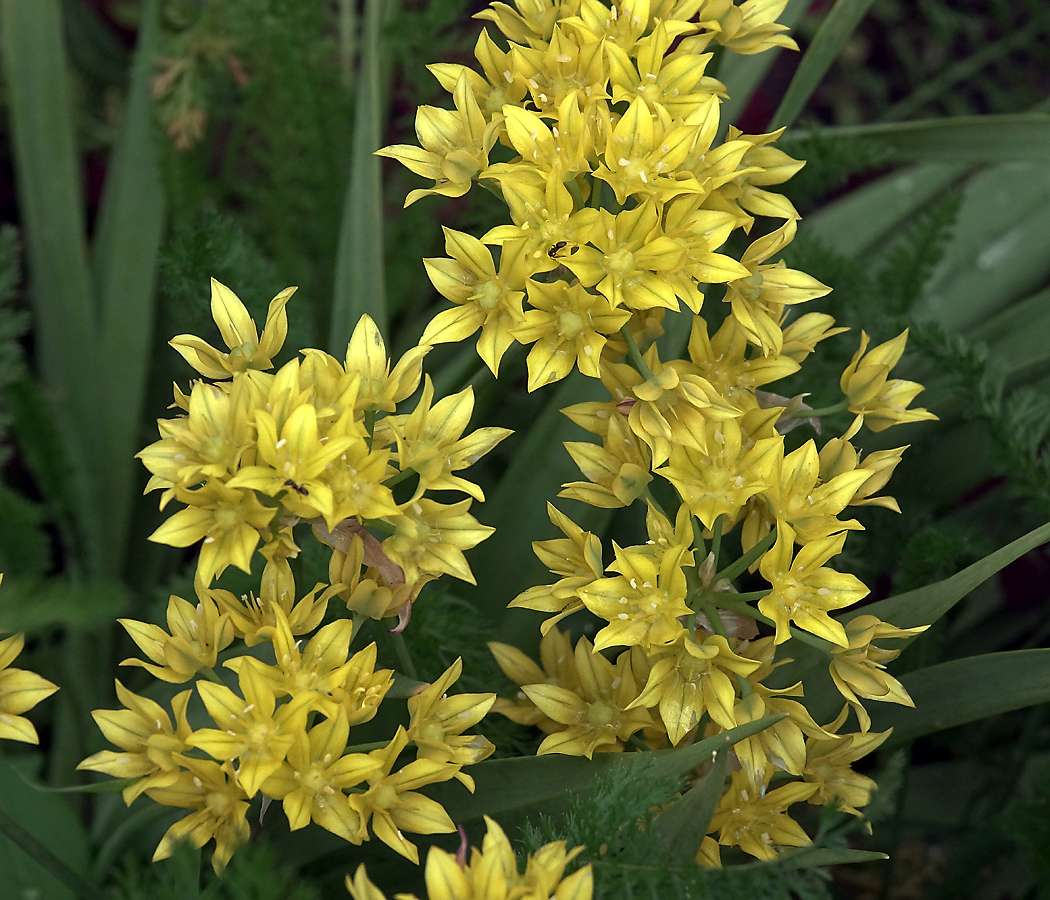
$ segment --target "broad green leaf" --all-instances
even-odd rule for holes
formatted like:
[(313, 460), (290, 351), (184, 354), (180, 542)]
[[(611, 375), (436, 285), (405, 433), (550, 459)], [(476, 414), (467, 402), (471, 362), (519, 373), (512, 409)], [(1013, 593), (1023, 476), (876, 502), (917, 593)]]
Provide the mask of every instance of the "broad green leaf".
[(974, 327), (1012, 303), (1043, 287), (1050, 272), (1050, 165), (1014, 164), (991, 167), (971, 178), (964, 191), (952, 238), (915, 309), (916, 317), (934, 319), (950, 330), (961, 330)]
[(451, 782), (428, 789), (428, 795), (442, 803), (455, 822), (466, 822), (479, 819), (486, 814), (504, 822), (513, 816), (547, 810), (564, 802), (569, 795), (585, 791), (617, 765), (638, 765), (642, 760), (655, 761), (654, 771), (660, 776), (682, 776), (697, 766), (712, 759), (719, 752), (775, 723), (783, 716), (769, 716), (685, 747), (671, 750), (621, 754), (597, 753), (591, 761), (583, 757), (556, 755), (487, 760), (466, 770), (476, 780), (476, 791), (472, 796), (460, 785)]
[(797, 117), (867, 12), (875, 0), (836, 0), (835, 4), (824, 19), (816, 35), (805, 53), (783, 99), (774, 116), (769, 131), (791, 125)]
[[(847, 611), (837, 618), (845, 624), (858, 615), (874, 615), (899, 627), (906, 628), (933, 624), (976, 587), (1024, 554), (1050, 540), (1050, 522), (1033, 530), (945, 580), (856, 609)], [(913, 638), (903, 642), (899, 646), (907, 645)]]
[(725, 780), (729, 765), (729, 748), (725, 747), (715, 754), (712, 767), (701, 780), (687, 791), (656, 819), (654, 826), (662, 844), (667, 847), (669, 856), (688, 858), (694, 857), (703, 838), (708, 832), (711, 820), (724, 791)]
[[(941, 162), (996, 163), (1008, 161), (1050, 163), (1050, 115), (1042, 112), (997, 115), (969, 116), (922, 120), (904, 123), (882, 123), (821, 129), (811, 132), (814, 138), (818, 135), (825, 140), (833, 140), (837, 137), (875, 141), (889, 161), (902, 162), (934, 161)], [(792, 137), (804, 149), (808, 134), (803, 132)], [(778, 112), (778, 126), (788, 123), (780, 121)]]
[[(720, 108), (721, 132), (725, 132), (727, 126), (736, 124), (738, 117), (746, 110), (751, 99), (781, 53), (790, 51), (780, 47), (774, 47), (760, 53), (747, 55), (728, 53), (722, 54), (719, 69), (713, 74), (726, 85), (729, 95)], [(788, 0), (787, 6), (776, 21), (794, 30), (802, 20), (814, 0)]]
[(1050, 359), (1050, 343), (1046, 340), (1050, 332), (1050, 289), (1044, 289), (996, 313), (973, 328), (965, 335), (969, 341), (987, 343), (990, 356), (1002, 366), (1006, 376), (1023, 376), (1034, 371), (1042, 373)]
[(342, 355), (355, 325), (362, 314), (369, 314), (387, 339), (388, 314), (385, 291), (381, 160), (373, 154), (382, 146), (384, 92), (382, 84), (382, 27), (384, 15), (393, 4), (388, 0), (366, 0), (363, 37), (357, 86), (350, 176), (340, 229), (328, 345), (331, 352), (337, 356)]
[(920, 736), (1014, 710), (1050, 702), (1050, 648), (993, 653), (946, 662), (904, 675), (901, 679), (916, 705), (915, 709), (887, 704), (869, 705), (874, 730), (895, 729), (884, 747), (897, 746)]
[(4, 0), (0, 5), (0, 44), (9, 112), (20, 208), (23, 219), (39, 362), (49, 396), (61, 411), (59, 424), (76, 473), (71, 501), (77, 517), (79, 537), (88, 549), (84, 559), (93, 566), (102, 561), (101, 495), (91, 477), (102, 457), (103, 428), (99, 427), (97, 346), (92, 284), (86, 244), (82, 197), (62, 34), (62, 21), (57, 0)]
[(151, 84), (154, 73), (157, 38), (159, 0), (148, 0), (144, 6), (133, 66), (123, 131), (109, 164), (94, 245), (95, 275), (101, 310), (102, 384), (106, 417), (106, 464), (99, 474), (106, 480), (108, 572), (119, 572), (126, 549), (132, 506), (138, 494), (134, 486), (139, 468), (133, 456), (139, 447), (143, 405), (153, 348), (154, 286), (158, 251), (163, 230), (165, 202), (156, 147)]
[(859, 256), (867, 254), (876, 245), (893, 234), (902, 225), (964, 175), (969, 169), (964, 164), (923, 163), (889, 174), (846, 195), (806, 217), (803, 228), (805, 234), (820, 241), (838, 253)]
[(41, 761), (36, 757), (23, 757), (19, 761), (0, 759), (0, 870), (3, 874), (2, 895), (14, 897), (39, 897), (51, 900), (101, 900), (103, 893), (84, 879), (88, 870), (89, 852), (87, 838), (82, 825), (66, 800), (58, 796), (37, 791), (24, 778), (26, 767)]

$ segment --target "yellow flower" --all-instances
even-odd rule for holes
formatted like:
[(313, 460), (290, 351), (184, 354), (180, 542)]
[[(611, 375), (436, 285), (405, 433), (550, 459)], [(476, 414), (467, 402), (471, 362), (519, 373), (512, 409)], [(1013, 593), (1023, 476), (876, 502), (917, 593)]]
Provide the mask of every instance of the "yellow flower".
[(495, 376), (506, 351), (514, 341), (513, 332), (525, 319), (522, 307), (526, 274), (524, 262), (525, 242), (520, 240), (508, 241), (502, 247), (498, 273), (490, 252), (477, 238), (445, 227), (445, 251), (451, 257), (423, 259), (428, 276), (438, 292), (457, 305), (439, 313), (428, 324), (420, 340), (421, 345), (463, 341), (481, 329), (476, 346), (478, 354)]
[(458, 770), (458, 766), (427, 759), (418, 759), (391, 773), (397, 758), (409, 741), (403, 726), (399, 728), (387, 748), (373, 751), (368, 755), (376, 764), (366, 777), (370, 786), (362, 793), (354, 793), (349, 800), (360, 813), (364, 822), (370, 821), (375, 836), (394, 850), (414, 863), (418, 863), (418, 849), (402, 833), (409, 832), (421, 834), (450, 833), (456, 831), (455, 826), (441, 805), (414, 789), (425, 785), (450, 780)]
[(776, 626), (775, 643), (780, 644), (790, 638), (789, 623), (793, 622), (799, 627), (845, 649), (849, 642), (843, 626), (829, 615), (830, 611), (847, 607), (864, 598), (870, 591), (854, 576), (824, 567), (824, 563), (841, 552), (847, 534), (815, 539), (799, 549), (792, 559), (795, 532), (787, 524), (778, 524), (776, 544), (761, 558), (760, 571), (773, 589), (758, 602), (759, 611), (774, 621)]
[(879, 432), (896, 424), (927, 420), (936, 420), (936, 416), (925, 409), (908, 409), (909, 404), (924, 388), (918, 383), (897, 379), (889, 380), (889, 373), (903, 355), (908, 333), (907, 329), (895, 338), (880, 345), (865, 353), (869, 342), (869, 336), (862, 330), (860, 346), (840, 378), (840, 386), (847, 399), (849, 410), (858, 416), (845, 436), (848, 440), (864, 422), (872, 431)]
[(733, 652), (725, 637), (712, 635), (697, 643), (684, 633), (672, 646), (651, 657), (652, 668), (645, 686), (633, 705), (644, 707), (657, 706), (671, 744), (676, 745), (698, 724), (703, 714), (707, 713), (711, 720), (727, 730), (738, 724), (733, 712), (737, 690), (734, 675), (748, 675), (760, 665)]
[(578, 641), (572, 661), (578, 686), (574, 691), (552, 684), (531, 684), (522, 686), (523, 692), (543, 713), (562, 727), (544, 739), (537, 751), (538, 755), (553, 753), (591, 757), (594, 752), (618, 752), (623, 750), (625, 742), (636, 732), (653, 725), (652, 717), (646, 709), (633, 706), (642, 687), (636, 674), (643, 679), (648, 675), (644, 654), (638, 647), (620, 653), (615, 664), (608, 662), (584, 636)]
[(203, 539), (197, 566), (198, 577), (208, 586), (229, 564), (250, 573), (251, 557), (260, 540), (260, 530), (267, 527), (277, 511), (260, 503), (254, 491), (230, 488), (218, 480), (210, 479), (202, 486), (192, 491), (178, 491), (176, 497), (189, 506), (173, 515), (150, 535), (150, 540), (178, 547), (187, 547)]
[(614, 215), (606, 210), (602, 210), (589, 235), (590, 246), (581, 246), (577, 252), (565, 258), (564, 263), (586, 288), (594, 287), (609, 300), (613, 307), (625, 306), (635, 310), (663, 307), (676, 311), (680, 308), (674, 292), (664, 276), (678, 269), (683, 259), (684, 249), (680, 244), (660, 232), (658, 205), (649, 198), (636, 207)]
[(745, 852), (760, 859), (776, 859), (778, 846), (799, 847), (810, 844), (811, 840), (802, 829), (786, 812), (790, 805), (807, 799), (817, 791), (817, 785), (800, 782), (791, 782), (772, 791), (764, 791), (752, 797), (753, 789), (744, 771), (733, 771), (731, 775), (731, 787), (723, 796), (711, 821), (711, 830), (719, 830), (718, 843), (724, 846), (738, 846)]
[(261, 338), (255, 324), (241, 301), (228, 287), (211, 278), (211, 309), (213, 318), (229, 351), (223, 354), (201, 339), (187, 334), (178, 336), (168, 343), (191, 365), (206, 378), (223, 379), (235, 373), (251, 369), (266, 370), (272, 367), (272, 359), (281, 349), (287, 334), (287, 315), (285, 306), (296, 287), (286, 288), (271, 301)]
[(120, 710), (94, 710), (91, 715), (108, 741), (120, 748), (121, 752), (103, 750), (79, 762), (77, 769), (101, 772), (121, 779), (136, 779), (122, 789), (124, 802), (128, 805), (146, 789), (173, 785), (179, 778), (184, 754), (190, 749), (186, 741), (192, 732), (185, 715), (192, 691), (179, 692), (172, 700), (175, 723), (174, 728), (168, 713), (156, 702), (130, 692), (117, 679), (116, 690), (118, 698), (125, 708)]
[(488, 164), (488, 154), (495, 142), (498, 122), (487, 123), (468, 78), (464, 73), (457, 82), (453, 94), (455, 110), (451, 111), (423, 105), (417, 111), (415, 123), (416, 136), (421, 146), (395, 145), (376, 151), (376, 155), (394, 158), (416, 174), (435, 180), (432, 188), (411, 191), (406, 199), (406, 207), (422, 197), (432, 194), (458, 198), (468, 192), (474, 177)]
[(359, 784), (376, 771), (378, 764), (374, 758), (362, 753), (345, 754), (350, 728), (345, 711), (340, 708), (333, 717), (324, 720), (307, 731), (299, 732), (280, 767), (263, 782), (262, 791), (266, 796), (281, 800), (291, 830), (300, 830), (312, 821), (331, 832), (354, 844), (361, 844), (368, 834), (360, 810), (352, 804), (344, 791)]
[(212, 719), (219, 727), (215, 729), (199, 729), (187, 738), (186, 743), (204, 751), (218, 761), (238, 761), (235, 779), (249, 799), (255, 795), (264, 781), (277, 770), (295, 740), (295, 735), (304, 730), (313, 698), (310, 692), (295, 696), (275, 711), (276, 698), (261, 669), (263, 665), (251, 658), (244, 658), (238, 668), (238, 679), (243, 699), (223, 685), (198, 681), (197, 688)]
[(348, 376), (359, 375), (361, 380), (355, 403), (355, 410), (367, 412), (381, 411), (394, 412), (397, 403), (407, 398), (416, 390), (422, 375), (422, 360), (431, 349), (429, 345), (417, 346), (406, 352), (391, 371), (386, 352), (386, 346), (377, 326), (370, 316), (364, 314), (355, 327), (348, 345), (345, 361), (345, 371)]
[(148, 663), (132, 658), (123, 660), (120, 665), (141, 666), (156, 678), (173, 683), (182, 683), (192, 679), (201, 668), (214, 668), (219, 652), (231, 644), (235, 635), (229, 612), (220, 612), (214, 600), (204, 595), (195, 607), (185, 600), (172, 594), (167, 605), (167, 621), (170, 635), (158, 626), (129, 619), (117, 619), (138, 647), (152, 662)]
[(412, 500), (418, 500), (426, 490), (460, 490), (479, 501), (485, 501), (481, 488), (454, 473), (472, 465), (513, 432), (509, 429), (493, 427), (480, 428), (463, 438), (463, 432), (469, 422), (474, 406), (473, 388), (469, 386), (457, 394), (443, 398), (433, 405), (434, 387), (428, 374), (425, 378), (422, 396), (411, 414), (385, 417), (377, 427), (377, 438), (396, 440), (398, 451), (398, 464), (402, 472), (414, 470), (420, 478)]
[[(497, 642), (490, 642), (488, 646), (500, 668), (507, 677), (519, 686), (542, 684), (551, 684), (573, 691), (580, 690), (580, 681), (575, 668), (572, 646), (567, 633), (560, 632), (557, 628), (551, 628), (541, 637), (540, 648), (542, 668), (515, 647)], [(561, 730), (561, 725), (541, 711), (526, 695), (523, 691), (519, 691), (514, 701), (498, 697), (492, 708), (496, 712), (520, 724), (535, 725), (549, 734)]]
[(0, 641), (0, 738), (36, 744), (39, 739), (34, 725), (22, 715), (59, 689), (56, 685), (31, 671), (11, 668), (11, 664), (21, 652), (24, 646), (24, 635), (20, 633)]
[(862, 732), (870, 730), (870, 718), (859, 698), (895, 703), (914, 708), (914, 703), (903, 685), (885, 670), (885, 665), (900, 654), (900, 649), (890, 650), (877, 647), (871, 642), (877, 639), (905, 639), (925, 631), (928, 625), (904, 630), (869, 615), (860, 615), (851, 619), (845, 626), (846, 644), (832, 650), (830, 672), (835, 685), (856, 713)]
[(815, 805), (833, 805), (849, 814), (860, 817), (859, 807), (867, 805), (876, 786), (875, 781), (850, 769), (852, 763), (877, 749), (889, 736), (892, 731), (837, 734), (846, 717), (849, 708), (844, 706), (841, 714), (827, 728), (827, 737), (812, 738), (806, 742), (806, 761), (803, 776), (806, 782), (816, 784), (819, 790), (808, 798), (808, 802)]
[[(557, 900), (588, 900), (592, 897), (593, 881), (591, 867), (586, 865), (566, 877), (564, 868), (583, 848), (567, 851), (565, 843), (561, 841), (544, 845), (528, 858), (524, 875), (519, 873), (517, 858), (504, 832), (494, 820), (485, 815), (487, 830), (481, 851), (472, 847), (469, 865), (458, 857), (433, 845), (428, 852), (425, 873), (428, 900), (471, 900), (478, 897), (487, 900), (512, 900), (529, 898)], [(353, 878), (346, 876), (346, 888), (355, 900), (386, 900), (385, 896), (368, 878), (364, 864), (360, 864)], [(397, 894), (398, 900), (416, 900), (415, 895)]]
[(476, 583), (462, 551), (474, 547), (494, 532), (493, 528), (481, 524), (467, 511), (472, 501), (468, 499), (447, 505), (424, 498), (406, 503), (392, 523), (397, 531), (383, 542), (383, 549), (390, 559), (402, 568), (406, 582), (415, 582), (420, 575), (449, 574), (471, 584)]
[(570, 285), (564, 281), (545, 283), (529, 280), (527, 286), (529, 301), (533, 308), (525, 313), (524, 323), (514, 330), (514, 337), (523, 344), (533, 344), (527, 358), (529, 392), (568, 376), (575, 365), (585, 376), (600, 378), (599, 361), (608, 335), (617, 332), (630, 318), (629, 311), (613, 309), (606, 297), (588, 291), (578, 284)]
[(615, 560), (608, 568), (618, 574), (612, 577), (598, 579), (579, 589), (579, 595), (588, 609), (608, 622), (596, 635), (594, 644), (597, 651), (610, 646), (640, 646), (647, 651), (673, 644), (685, 630), (679, 619), (693, 612), (685, 602), (687, 587), (683, 566), (692, 564), (692, 553), (685, 544), (666, 548), (649, 545), (621, 548), (614, 544)]
[(573, 499), (602, 508), (618, 508), (630, 505), (645, 493), (652, 478), (650, 471), (648, 450), (631, 431), (624, 417), (617, 413), (606, 419), (608, 424), (602, 447), (586, 442), (565, 442), (564, 446), (588, 481), (566, 483), (558, 496)]
[[(462, 735), (466, 729), (475, 725), (487, 714), (495, 701), (494, 693), (446, 696), (447, 689), (461, 676), (462, 660), (458, 659), (438, 680), (407, 699), (410, 722), (407, 733), (410, 740), (416, 744), (418, 758), (450, 763), (460, 766), (473, 765), (490, 756), (495, 750), (495, 746), (481, 735)], [(475, 781), (468, 775), (458, 771), (455, 777), (473, 791)]]
[(238, 845), (249, 839), (250, 829), (247, 819), (248, 800), (228, 765), (221, 766), (214, 761), (186, 757), (181, 761), (185, 767), (171, 784), (148, 788), (147, 795), (159, 804), (193, 810), (191, 814), (174, 823), (163, 836), (153, 856), (153, 861), (170, 858), (177, 843), (187, 840), (194, 848), (200, 848), (213, 839), (216, 845), (212, 858), (213, 869), (220, 875)]
[(205, 589), (199, 579), (194, 583), (199, 597), (211, 597), (224, 613), (228, 613), (238, 635), (250, 648), (263, 641), (270, 641), (277, 626), (276, 610), (280, 609), (293, 635), (307, 634), (316, 629), (323, 620), (328, 601), (336, 591), (336, 585), (326, 588), (319, 598), (316, 594), (324, 585), (320, 582), (307, 594), (297, 601), (296, 588), (290, 566), (286, 558), (276, 558), (267, 561), (262, 573), (258, 597), (249, 594), (238, 598), (229, 591), (218, 589)]

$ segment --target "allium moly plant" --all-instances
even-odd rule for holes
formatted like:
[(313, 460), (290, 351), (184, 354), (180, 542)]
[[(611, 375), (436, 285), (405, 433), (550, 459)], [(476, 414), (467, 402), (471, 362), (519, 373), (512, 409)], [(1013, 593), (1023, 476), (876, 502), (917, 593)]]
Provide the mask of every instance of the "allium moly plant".
[[(372, 319), (359, 319), (342, 360), (314, 348), (273, 371), (286, 336), (291, 287), (273, 299), (261, 334), (233, 290), (212, 281), (212, 313), (225, 350), (189, 334), (170, 342), (200, 376), (187, 390), (175, 387), (175, 415), (159, 421), (160, 439), (139, 453), (163, 507), (178, 506), (151, 539), (197, 552), (193, 598), (170, 597), (166, 626), (121, 619), (141, 655), (124, 661), (163, 682), (190, 685), (164, 705), (116, 684), (121, 709), (95, 711), (94, 718), (111, 745), (79, 765), (120, 779), (127, 804), (141, 797), (186, 811), (156, 847), (155, 860), (171, 856), (176, 842), (214, 843), (213, 864), (220, 871), (248, 836), (254, 811), (278, 800), (291, 830), (318, 826), (357, 846), (374, 837), (415, 864), (420, 854), (408, 835), (453, 834), (457, 822), (429, 793), (446, 781), (473, 792), (472, 771), (495, 751), (476, 727), (491, 712), (543, 730), (538, 755), (653, 754), (674, 760), (688, 785), (655, 821), (693, 823), (674, 839), (700, 867), (751, 857), (766, 861), (812, 842), (798, 810), (823, 805), (862, 817), (876, 784), (852, 767), (889, 737), (871, 727), (870, 703), (913, 704), (886, 664), (925, 626), (901, 627), (857, 606), (870, 592), (842, 560), (857, 506), (900, 512), (885, 489), (905, 447), (861, 454), (856, 435), (935, 417), (911, 405), (923, 387), (894, 376), (908, 333), (872, 347), (865, 332), (837, 387), (815, 383), (792, 398), (778, 393), (785, 378), (801, 379), (820, 344), (845, 332), (827, 312), (805, 311), (830, 288), (779, 259), (799, 228), (797, 210), (775, 189), (803, 165), (774, 146), (782, 132), (746, 135), (719, 117), (727, 88), (708, 71), (718, 56), (796, 46), (777, 22), (786, 0), (518, 0), (491, 4), (475, 48), (476, 67), (441, 62), (429, 68), (451, 97), (451, 108), (420, 107), (415, 120), (418, 143), (380, 150), (428, 181), (406, 198), (461, 197), (479, 185), (505, 201), (506, 221), (479, 236), (444, 228), (446, 257), (423, 260), (435, 289), (451, 303), (428, 323), (418, 344), (393, 362)], [(473, 582), (466, 554), (493, 532), (471, 513), (485, 497), (466, 471), (511, 433), (500, 427), (469, 428), (473, 391), (438, 397), (422, 365), (434, 345), (469, 341), (495, 377), (512, 345), (526, 346), (527, 390), (536, 392), (577, 372), (593, 381), (596, 398), (564, 409), (585, 438), (565, 445), (583, 478), (563, 485), (562, 499), (635, 516), (642, 543), (606, 542), (574, 521), (570, 505), (547, 510), (561, 536), (532, 544), (552, 578), (507, 601), (544, 614), (539, 662), (507, 643), (491, 643), (496, 662), (520, 690), (513, 699), (450, 691), (462, 672), (458, 661), (431, 685), (377, 666), (376, 644), (351, 650), (366, 620), (382, 621), (398, 642), (429, 583), (443, 576)], [(590, 898), (593, 871), (570, 865), (578, 851), (554, 841), (520, 867), (500, 826), (488, 818), (488, 835), (470, 858), (431, 847), (424, 873), (430, 898)], [(328, 582), (297, 586), (290, 563), (306, 539), (329, 551)], [(407, 699), (406, 722), (380, 742), (361, 742), (353, 733), (396, 698)], [(831, 716), (817, 715), (807, 693), (812, 672), (825, 673), (839, 694)], [(358, 900), (383, 898), (365, 869), (348, 865), (347, 889)], [(217, 581), (230, 566), (258, 578), (258, 590), (238, 596)], [(821, 432), (821, 418), (848, 410), (854, 418), (841, 435)], [(498, 793), (478, 793), (477, 803), (501, 810)]]

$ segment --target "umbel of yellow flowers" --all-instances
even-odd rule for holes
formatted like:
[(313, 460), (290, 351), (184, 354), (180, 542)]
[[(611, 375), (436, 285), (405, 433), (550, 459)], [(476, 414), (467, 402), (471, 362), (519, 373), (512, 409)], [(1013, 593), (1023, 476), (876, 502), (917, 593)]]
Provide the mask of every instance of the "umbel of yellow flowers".
[[(429, 323), (419, 343), (392, 366), (373, 320), (360, 319), (342, 361), (313, 348), (272, 372), (286, 334), (288, 290), (274, 297), (261, 335), (232, 290), (212, 282), (212, 311), (226, 351), (186, 334), (171, 343), (203, 378), (174, 396), (180, 415), (159, 422), (160, 439), (140, 453), (164, 506), (182, 504), (151, 538), (181, 548), (199, 543), (194, 602), (171, 597), (167, 627), (123, 620), (144, 658), (124, 661), (168, 682), (193, 682), (214, 727), (192, 728), (186, 716), (191, 690), (177, 694), (169, 710), (116, 684), (123, 709), (95, 711), (96, 722), (117, 750), (97, 752), (80, 766), (122, 778), (127, 803), (141, 794), (188, 812), (163, 838), (155, 856), (168, 856), (175, 840), (216, 844), (213, 864), (220, 869), (248, 833), (247, 809), (257, 795), (280, 801), (293, 830), (313, 822), (355, 844), (376, 836), (415, 863), (419, 854), (405, 834), (453, 832), (446, 810), (417, 789), (454, 778), (473, 789), (466, 767), (489, 756), (493, 745), (469, 731), (492, 709), (547, 733), (539, 752), (577, 755), (676, 746), (778, 713), (784, 718), (733, 747), (737, 763), (706, 834), (696, 834), (696, 861), (717, 866), (724, 846), (764, 859), (810, 840), (788, 811), (794, 803), (831, 804), (859, 816), (875, 785), (850, 767), (886, 739), (871, 728), (866, 701), (912, 702), (884, 665), (897, 654), (872, 642), (914, 634), (869, 616), (843, 615), (868, 589), (834, 564), (859, 522), (847, 516), (850, 506), (898, 507), (883, 490), (905, 448), (862, 455), (851, 442), (863, 426), (876, 431), (934, 416), (910, 405), (922, 387), (893, 377), (907, 333), (869, 350), (867, 334), (841, 380), (842, 400), (819, 410), (775, 393), (778, 382), (801, 371), (820, 343), (843, 332), (830, 315), (797, 308), (828, 293), (828, 287), (777, 259), (796, 234), (798, 214), (786, 198), (770, 190), (802, 166), (773, 145), (780, 134), (746, 135), (731, 126), (720, 140), (723, 85), (705, 72), (717, 47), (742, 54), (795, 45), (776, 22), (786, 0), (517, 0), (480, 13), (502, 36), (483, 31), (475, 47), (478, 69), (442, 63), (430, 68), (452, 98), (452, 109), (419, 108), (417, 142), (380, 151), (432, 182), (407, 197), (460, 197), (479, 182), (505, 200), (508, 220), (479, 237), (445, 228), (445, 257), (423, 261), (437, 291), (451, 302)], [(645, 543), (608, 547), (552, 504), (549, 518), (563, 536), (533, 544), (555, 580), (522, 592), (510, 605), (546, 612), (539, 665), (512, 646), (492, 644), (497, 662), (522, 691), (512, 701), (485, 694), (449, 695), (459, 663), (409, 702), (409, 724), (378, 749), (354, 746), (353, 727), (372, 718), (393, 683), (390, 670), (376, 670), (375, 644), (350, 654), (357, 622), (396, 616), (402, 630), (424, 585), (443, 575), (473, 582), (465, 553), (492, 533), (468, 511), (483, 491), (460, 474), (509, 434), (504, 428), (466, 430), (474, 404), (471, 389), (438, 399), (421, 365), (432, 345), (475, 337), (478, 355), (495, 375), (511, 344), (526, 344), (530, 392), (580, 371), (603, 396), (563, 411), (593, 439), (567, 445), (583, 479), (564, 485), (561, 497), (603, 508), (633, 507), (644, 520)], [(497, 870), (507, 888), (485, 896), (586, 898), (590, 874), (562, 877), (571, 853), (549, 844), (521, 877), (494, 822), (481, 854), (468, 864), (432, 850), (426, 876), (432, 897), (465, 898)], [(802, 684), (776, 687), (770, 677), (793, 639), (819, 646), (844, 702), (840, 716), (821, 724), (807, 711)], [(301, 594), (289, 568), (304, 532), (330, 548), (329, 581)], [(834, 410), (855, 415), (847, 430), (821, 443), (784, 436)], [(215, 582), (229, 565), (251, 572), (257, 553), (264, 561), (258, 593), (238, 597)], [(592, 640), (571, 641), (555, 624), (585, 609), (604, 622)], [(687, 343), (681, 358), (656, 343), (670, 317)], [(381, 897), (361, 869), (349, 883), (358, 900)], [(753, 236), (738, 260), (722, 249), (736, 229)], [(767, 587), (739, 594), (732, 582), (749, 568)], [(738, 529), (741, 558), (726, 561), (722, 539)], [(336, 598), (352, 616), (320, 626)], [(665, 510), (650, 490), (658, 478), (675, 505)], [(465, 495), (451, 504), (426, 495), (436, 489)], [(237, 689), (215, 675), (221, 653)], [(273, 649), (233, 655), (238, 642)], [(412, 412), (402, 409), (423, 383)]]
[[(720, 847), (737, 847), (761, 859), (810, 840), (787, 811), (795, 803), (832, 804), (859, 816), (875, 784), (850, 768), (889, 734), (871, 732), (865, 701), (912, 702), (901, 684), (884, 670), (896, 653), (872, 642), (914, 635), (870, 616), (842, 614), (869, 593), (859, 579), (835, 566), (850, 532), (863, 527), (848, 514), (850, 506), (899, 507), (881, 493), (905, 447), (862, 455), (851, 442), (858, 432), (935, 418), (926, 410), (909, 408), (922, 386), (893, 377), (908, 333), (870, 349), (867, 334), (841, 378), (842, 397), (819, 410), (777, 393), (777, 382), (801, 372), (821, 342), (844, 332), (829, 314), (800, 309), (830, 289), (778, 259), (797, 234), (798, 214), (789, 200), (772, 190), (803, 166), (774, 146), (781, 132), (748, 136), (719, 118), (726, 87), (708, 72), (716, 51), (750, 54), (795, 45), (776, 21), (785, 0), (515, 0), (479, 13), (499, 34), (483, 30), (474, 49), (478, 67), (440, 63), (429, 68), (451, 97), (451, 109), (419, 107), (415, 122), (418, 145), (401, 144), (379, 151), (432, 182), (408, 195), (406, 206), (430, 195), (461, 197), (478, 183), (505, 200), (508, 219), (479, 237), (444, 228), (446, 258), (424, 260), (434, 288), (452, 304), (433, 317), (423, 343), (477, 340), (477, 353), (495, 375), (510, 345), (525, 344), (530, 392), (576, 372), (601, 382), (605, 398), (568, 407), (564, 413), (595, 438), (566, 444), (583, 477), (562, 487), (563, 498), (609, 509), (635, 506), (645, 518), (646, 542), (608, 548), (552, 505), (549, 518), (564, 537), (533, 544), (555, 580), (526, 590), (509, 605), (547, 612), (539, 666), (514, 647), (492, 644), (497, 662), (522, 691), (492, 709), (547, 732), (539, 753), (585, 754), (676, 746), (780, 712), (787, 717), (734, 748), (738, 764), (706, 835), (697, 835), (697, 861), (717, 866)], [(845, 705), (833, 722), (817, 723), (806, 708), (802, 684), (772, 688), (766, 683), (793, 637), (820, 648)], [(788, 433), (845, 410), (855, 415), (847, 430), (820, 443)], [(573, 643), (555, 624), (585, 609), (604, 622), (595, 635)], [(682, 358), (655, 342), (675, 315), (674, 334), (689, 335)], [(732, 581), (748, 569), (768, 585), (745, 596)], [(656, 478), (671, 485), (674, 507), (666, 510), (650, 492)], [(736, 229), (752, 237), (738, 259), (722, 249)], [(736, 530), (743, 556), (725, 560), (723, 538)], [(844, 730), (851, 708), (860, 731)]]

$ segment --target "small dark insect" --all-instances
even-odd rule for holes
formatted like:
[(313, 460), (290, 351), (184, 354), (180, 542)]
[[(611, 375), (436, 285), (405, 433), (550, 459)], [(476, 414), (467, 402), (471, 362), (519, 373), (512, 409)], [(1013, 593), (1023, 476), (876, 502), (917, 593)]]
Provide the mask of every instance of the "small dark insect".
[(304, 487), (291, 479), (286, 479), (284, 485), (293, 489), (294, 491), (302, 496), (308, 496), (309, 494), (308, 490)]
[(552, 259), (556, 259), (559, 252), (567, 246), (568, 242), (566, 241), (558, 241), (548, 250), (548, 256)]

